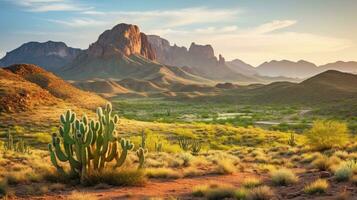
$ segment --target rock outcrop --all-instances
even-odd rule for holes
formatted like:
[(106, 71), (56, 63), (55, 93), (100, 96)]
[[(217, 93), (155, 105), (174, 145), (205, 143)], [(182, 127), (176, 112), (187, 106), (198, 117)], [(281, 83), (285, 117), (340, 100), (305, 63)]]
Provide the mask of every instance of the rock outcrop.
[(98, 40), (90, 46), (86, 52), (88, 57), (103, 58), (109, 58), (115, 56), (123, 57), (123, 55), (127, 57), (131, 55), (140, 55), (150, 60), (155, 60), (156, 57), (154, 52), (149, 43), (145, 34), (140, 32), (139, 28), (135, 25), (125, 24), (118, 24), (110, 30), (107, 30), (99, 36)]
[[(196, 75), (204, 77), (209, 79), (220, 80), (242, 80), (244, 81), (251, 80), (251, 78), (234, 71), (227, 66), (224, 57), (220, 54), (218, 60), (214, 53), (214, 48), (210, 45), (200, 45), (193, 42), (188, 49), (185, 47), (178, 47), (176, 44), (172, 46), (170, 44), (167, 40), (155, 35), (149, 35), (148, 39), (156, 53), (157, 57), (157, 61), (163, 64), (168, 65), (183, 67), (185, 67), (185, 71), (190, 71)], [(191, 70), (187, 68), (193, 68)]]
[(7, 53), (0, 61), (1, 65), (6, 66), (18, 63), (25, 63), (38, 65), (45, 69), (53, 72), (57, 71), (62, 67), (72, 61), (82, 50), (74, 48), (68, 47), (64, 42), (57, 42), (49, 41), (44, 43), (36, 42), (29, 42), (24, 44), (12, 51)]

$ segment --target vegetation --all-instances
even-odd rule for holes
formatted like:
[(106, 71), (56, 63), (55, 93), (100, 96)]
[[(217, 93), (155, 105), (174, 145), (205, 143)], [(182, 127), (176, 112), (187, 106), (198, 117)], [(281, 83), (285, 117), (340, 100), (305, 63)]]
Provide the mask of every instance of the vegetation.
[[(76, 119), (76, 114), (68, 110), (65, 114), (61, 115), (61, 126), (59, 130), (60, 135), (53, 134), (52, 142), (49, 146), (49, 149), (52, 163), (60, 174), (65, 175), (66, 173), (63, 167), (57, 161), (68, 162), (70, 169), (70, 174), (80, 177), (81, 182), (84, 183), (87, 178), (102, 172), (111, 161), (116, 160), (115, 168), (121, 167), (124, 163), (127, 157), (128, 151), (132, 150), (134, 146), (129, 140), (121, 139), (116, 135), (115, 127), (119, 119), (117, 115), (112, 116), (112, 109), (111, 104), (107, 104), (106, 109), (98, 108), (97, 111), (97, 121), (90, 120), (84, 115), (81, 120)], [(141, 147), (137, 152), (139, 160), (139, 168), (142, 168), (144, 163), (144, 151)], [(122, 150), (120, 154), (118, 151), (118, 143), (119, 139)]]
[(348, 129), (346, 124), (340, 122), (328, 120), (323, 121), (319, 120), (314, 122), (312, 127), (307, 133), (307, 138), (311, 147), (318, 150), (322, 150), (329, 149), (333, 147), (340, 146), (344, 144), (348, 141)]
[(276, 170), (271, 173), (271, 178), (273, 183), (277, 185), (282, 185), (284, 186), (292, 184), (297, 182), (298, 181), (298, 177), (290, 170), (288, 169), (278, 169), (280, 170)]
[(310, 194), (318, 194), (325, 193), (329, 186), (327, 180), (323, 179), (319, 179), (305, 186), (304, 191), (305, 193)]

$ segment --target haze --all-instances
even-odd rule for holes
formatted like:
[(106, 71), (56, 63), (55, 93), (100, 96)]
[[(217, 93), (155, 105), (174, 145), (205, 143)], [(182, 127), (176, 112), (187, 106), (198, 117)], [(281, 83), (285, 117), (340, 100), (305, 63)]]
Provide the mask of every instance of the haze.
[(223, 54), (227, 60), (238, 58), (254, 65), (258, 65), (265, 61), (286, 59), (296, 61), (301, 59), (308, 60), (317, 64), (323, 64), (340, 60), (356, 60), (357, 40), (357, 29), (355, 25), (356, 14), (353, 9), (357, 7), (357, 2), (352, 0), (337, 1), (329, 0), (317, 0), (312, 2), (308, 0), (293, 1), (275, 0), (269, 1), (269, 4), (262, 4), (259, 0), (243, 1), (226, 1), (222, 3), (215, 1), (168, 1), (159, 0), (148, 3), (144, 1), (126, 1), (109, 1), (101, 2), (65, 0), (1, 0), (0, 5), (2, 11), (0, 15), (2, 31), (0, 38), (0, 57), (4, 56), (7, 52), (28, 41), (62, 41), (73, 47), (87, 48), (89, 43), (96, 40), (102, 30), (109, 29), (114, 25), (122, 22), (138, 24), (145, 33), (159, 35), (180, 46), (188, 46), (192, 41), (203, 44), (212, 44), (217, 54)]

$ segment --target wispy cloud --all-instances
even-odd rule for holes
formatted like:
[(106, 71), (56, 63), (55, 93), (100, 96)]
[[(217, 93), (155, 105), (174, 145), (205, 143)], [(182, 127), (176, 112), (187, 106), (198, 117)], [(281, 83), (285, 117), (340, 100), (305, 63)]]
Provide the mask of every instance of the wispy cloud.
[(264, 61), (274, 59), (287, 59), (298, 60), (302, 58), (307, 58), (316, 59), (316, 56), (320, 55), (332, 54), (350, 48), (353, 42), (346, 39), (304, 32), (288, 31), (282, 30), (299, 22), (292, 20), (277, 20), (252, 27), (242, 28), (235, 26), (218, 26), (188, 30), (189, 29), (181, 30), (171, 28), (165, 29), (156, 29), (150, 30), (150, 33), (159, 35), (174, 43), (181, 45), (188, 45), (193, 41), (202, 44), (212, 44), (215, 50), (216, 54), (221, 53), (228, 59), (241, 58), (253, 64), (259, 64)]
[(40, 12), (61, 11), (84, 11), (89, 10), (94, 8), (86, 6), (76, 3), (71, 0), (10, 0), (6, 0), (8, 1), (23, 8), (27, 11), (34, 12)]
[(76, 19), (66, 20), (48, 20), (48, 21), (64, 25), (72, 27), (77, 27), (79, 28), (84, 27), (101, 26), (108, 25), (110, 22), (103, 21), (91, 19), (85, 18), (74, 18)]
[(297, 23), (297, 21), (295, 20), (277, 20), (263, 24), (259, 26), (254, 29), (254, 32), (262, 34), (265, 33), (273, 32), (273, 31), (289, 27)]
[[(152, 28), (165, 28), (185, 26), (195, 24), (212, 24), (218, 22), (228, 22), (237, 19), (241, 10), (236, 8), (234, 9), (215, 9), (203, 7), (193, 7), (191, 8), (186, 8), (170, 10), (162, 10), (140, 11), (133, 11), (103, 12), (94, 10), (90, 10), (82, 11), (81, 14), (86, 16), (86, 18), (98, 22), (102, 21), (102, 23), (93, 23), (92, 26), (96, 26), (100, 24), (111, 22), (114, 24), (121, 22), (137, 24)], [(68, 24), (74, 25), (70, 22), (76, 21), (78, 19), (71, 19), (66, 23), (61, 24)]]

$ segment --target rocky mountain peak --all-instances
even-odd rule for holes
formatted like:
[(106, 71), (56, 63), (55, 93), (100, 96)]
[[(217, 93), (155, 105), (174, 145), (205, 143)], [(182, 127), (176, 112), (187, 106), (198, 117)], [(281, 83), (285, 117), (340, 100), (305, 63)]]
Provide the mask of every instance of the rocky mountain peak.
[(121, 23), (112, 28), (111, 30), (107, 30), (100, 35), (97, 41), (90, 46), (87, 52), (89, 56), (96, 57), (108, 57), (116, 55), (123, 56), (129, 56), (133, 54), (140, 55), (148, 59), (153, 60), (156, 58), (155, 53), (148, 41), (147, 36), (139, 30), (138, 26), (134, 25)]
[(192, 42), (190, 47), (189, 49), (189, 53), (192, 55), (204, 58), (214, 58), (214, 51), (211, 45), (198, 45), (193, 42)]

